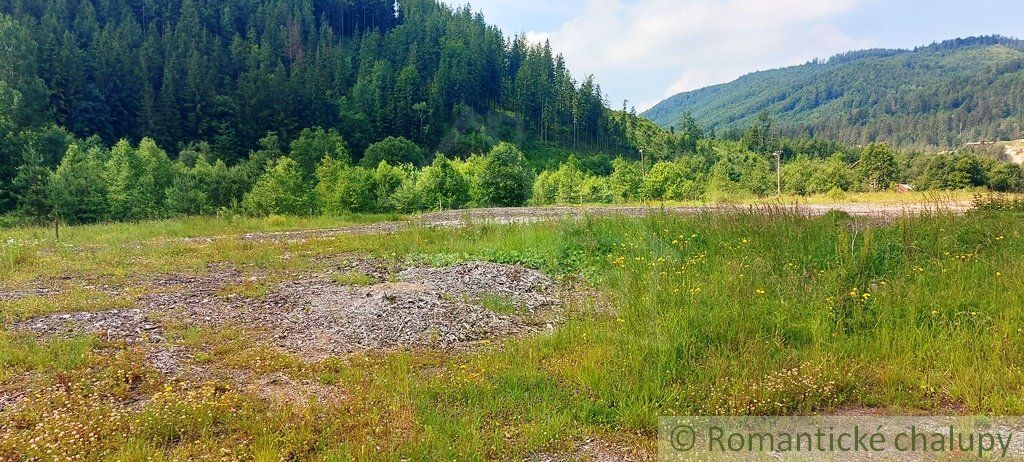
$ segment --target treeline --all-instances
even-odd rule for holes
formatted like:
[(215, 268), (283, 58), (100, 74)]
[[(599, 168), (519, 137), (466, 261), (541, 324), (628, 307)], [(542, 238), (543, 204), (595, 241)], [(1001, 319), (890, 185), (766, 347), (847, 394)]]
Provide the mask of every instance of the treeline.
[(788, 194), (802, 195), (889, 190), (904, 182), (918, 189), (955, 189), (985, 187), (999, 192), (1024, 190), (1024, 173), (1019, 165), (962, 152), (936, 155), (900, 153), (881, 143), (860, 149), (811, 140), (788, 140), (761, 136), (761, 128), (754, 126), (741, 141), (711, 139), (699, 133), (692, 150), (671, 156), (646, 158), (644, 162), (618, 158), (584, 164), (576, 155), (537, 173), (517, 146), (503, 141), (489, 150), (462, 159), (430, 154), (408, 139), (392, 136), (369, 146), (357, 161), (337, 129), (304, 129), (294, 141), (285, 145), (277, 135), (265, 136), (243, 162), (230, 166), (213, 154), (210, 145), (201, 142), (178, 153), (174, 160), (149, 137), (136, 144), (121, 140), (108, 149), (98, 137), (71, 142), (55, 170), (36, 162), (19, 166), (16, 178), (16, 213), (6, 221), (39, 222), (56, 219), (73, 224), (113, 220), (142, 220), (184, 215), (239, 213), (255, 216), (411, 212), (469, 207), (662, 201), (728, 201), (776, 194), (776, 175), (772, 156), (764, 150), (782, 153), (782, 190)]
[(436, 154), (428, 164), (421, 148), (405, 138), (387, 138), (368, 147), (360, 163), (355, 162), (338, 131), (308, 128), (286, 147), (275, 134), (264, 137), (245, 161), (231, 167), (211, 154), (209, 145), (200, 144), (179, 153), (175, 161), (149, 137), (135, 145), (123, 139), (107, 150), (98, 138), (71, 143), (56, 170), (37, 164), (20, 166), (17, 174), (16, 218), (34, 223), (54, 219), (73, 224), (112, 220), (124, 221), (219, 213), (242, 213), (255, 216), (395, 212), (407, 213), (423, 210), (449, 209), (470, 206), (520, 206), (528, 203), (535, 175), (521, 151), (510, 143), (499, 143), (489, 151), (460, 160)]
[[(778, 187), (774, 162), (770, 157), (752, 152), (739, 142), (719, 141), (702, 145), (701, 154), (683, 156), (670, 161), (661, 161), (646, 165), (621, 159), (614, 160), (611, 174), (604, 176), (585, 171), (573, 160), (556, 169), (542, 172), (536, 180), (532, 202), (539, 205), (557, 204), (618, 203), (646, 201), (675, 201), (722, 202), (775, 195)], [(864, 148), (853, 165), (849, 164), (844, 153), (837, 152), (826, 158), (801, 154), (782, 163), (781, 186), (783, 194), (841, 196), (848, 192), (870, 192), (891, 190), (905, 184), (916, 190), (951, 190), (983, 187), (1000, 192), (1019, 192), (1024, 190), (1024, 171), (1017, 165), (969, 154), (907, 155), (899, 153), (879, 142)]]
[(548, 44), (530, 44), (524, 36), (507, 37), (466, 7), (452, 9), (435, 0), (259, 0), (0, 0), (0, 43), (5, 44), (0, 69), (0, 213), (13, 207), (12, 181), (17, 168), (38, 154), (43, 165), (54, 169), (62, 154), (37, 140), (58, 126), (79, 138), (97, 136), (109, 146), (125, 138), (137, 144), (144, 136), (175, 152), (202, 141), (210, 145), (208, 162), (222, 161), (230, 167), (243, 162), (268, 132), (276, 132), (281, 143), (291, 143), (304, 128), (318, 126), (336, 130), (356, 154), (385, 137), (404, 137), (423, 147), (461, 157), (493, 147), (500, 139), (520, 144), (625, 153), (635, 150), (627, 132), (630, 117), (610, 110), (595, 79), (574, 80), (564, 61)]

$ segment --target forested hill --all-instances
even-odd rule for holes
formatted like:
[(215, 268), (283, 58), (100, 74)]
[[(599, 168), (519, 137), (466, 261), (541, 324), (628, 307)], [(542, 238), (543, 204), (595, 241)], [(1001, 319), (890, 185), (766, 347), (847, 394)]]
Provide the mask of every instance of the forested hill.
[(868, 50), (838, 55), (826, 61), (747, 75), (733, 82), (673, 96), (646, 112), (644, 116), (667, 128), (678, 124), (684, 113), (690, 112), (697, 122), (718, 132), (748, 127), (763, 111), (775, 116), (788, 135), (808, 135), (856, 144), (884, 141), (903, 147), (949, 147), (972, 141), (1017, 139), (1024, 138), (1024, 41), (995, 36), (952, 40), (912, 50)]
[[(208, 141), (215, 156), (229, 162), (241, 159), (271, 131), (286, 143), (307, 127), (337, 128), (357, 158), (366, 146), (389, 136), (402, 136), (429, 150), (470, 150), (474, 144), (492, 144), (495, 138), (612, 150), (626, 144), (594, 81), (575, 82), (561, 57), (553, 54), (550, 46), (529, 44), (523, 37), (507, 37), (467, 8), (452, 9), (434, 0), (133, 0), (0, 0), (0, 104), (0, 119), (10, 130), (33, 129), (54, 124), (82, 138), (97, 135), (109, 146), (120, 139), (152, 138), (162, 147), (174, 153), (191, 142)], [(9, 153), (0, 162), (9, 171), (19, 155)]]

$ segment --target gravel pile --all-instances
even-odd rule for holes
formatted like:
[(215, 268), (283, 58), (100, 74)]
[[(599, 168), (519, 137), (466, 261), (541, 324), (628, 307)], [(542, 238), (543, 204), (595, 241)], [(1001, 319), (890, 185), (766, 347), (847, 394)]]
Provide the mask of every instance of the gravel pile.
[(49, 315), (32, 319), (15, 325), (14, 329), (31, 332), (44, 337), (98, 334), (104, 339), (137, 343), (164, 339), (164, 330), (160, 325), (150, 320), (144, 310), (137, 309), (90, 312), (62, 313)]
[(463, 297), (477, 304), (486, 296), (497, 296), (510, 300), (518, 307), (533, 312), (556, 305), (558, 300), (554, 292), (555, 283), (548, 277), (538, 271), (515, 265), (499, 264), (487, 262), (470, 262), (453, 266), (433, 268), (429, 267), (410, 268), (398, 274), (398, 280), (423, 285), (447, 294)]
[(318, 357), (342, 354), (363, 350), (382, 350), (421, 347), (449, 348), (461, 343), (515, 334), (529, 329), (515, 318), (497, 314), (477, 306), (447, 297), (443, 293), (426, 287), (409, 284), (380, 284), (364, 288), (349, 288), (326, 283), (314, 286), (285, 287), (277, 296), (296, 302), (292, 311), (284, 313), (272, 329), (278, 345), (290, 350)]
[(397, 262), (374, 259), (354, 257), (348, 257), (341, 260), (336, 267), (336, 271), (340, 274), (356, 273), (365, 275), (379, 283), (386, 282), (392, 275), (401, 270)]

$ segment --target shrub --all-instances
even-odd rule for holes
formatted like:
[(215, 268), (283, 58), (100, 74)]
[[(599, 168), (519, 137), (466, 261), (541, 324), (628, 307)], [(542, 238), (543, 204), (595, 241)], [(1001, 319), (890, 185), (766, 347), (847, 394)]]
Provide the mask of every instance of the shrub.
[(304, 182), (299, 167), (293, 159), (285, 157), (278, 160), (256, 183), (252, 190), (243, 197), (242, 208), (244, 212), (252, 216), (283, 215), (308, 215), (316, 212), (316, 202), (314, 196)]
[(429, 209), (436, 207), (443, 209), (452, 209), (461, 207), (469, 201), (468, 185), (464, 177), (454, 167), (452, 163), (442, 154), (438, 154), (431, 166), (424, 168), (417, 182), (417, 188), (420, 206)]
[(492, 149), (488, 155), (484, 158), (479, 173), (480, 200), (483, 204), (497, 206), (523, 206), (527, 201), (531, 193), (532, 174), (529, 170), (522, 152), (512, 144), (506, 143), (500, 143)]
[(999, 162), (995, 164), (988, 175), (988, 185), (990, 189), (1000, 192), (1017, 192), (1024, 189), (1024, 172), (1019, 165)]

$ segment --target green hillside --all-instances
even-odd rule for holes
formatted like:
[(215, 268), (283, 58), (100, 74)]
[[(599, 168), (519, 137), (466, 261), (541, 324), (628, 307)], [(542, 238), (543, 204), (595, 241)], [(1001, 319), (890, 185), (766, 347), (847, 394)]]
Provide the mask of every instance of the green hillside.
[(125, 138), (134, 144), (147, 137), (172, 154), (188, 150), (231, 166), (247, 161), (253, 151), (279, 152), (309, 128), (322, 127), (341, 137), (353, 160), (358, 161), (371, 144), (393, 137), (409, 140), (426, 153), (426, 162), (438, 151), (457, 158), (487, 151), (503, 139), (540, 152), (567, 150), (624, 153), (636, 151), (621, 122), (627, 118), (608, 109), (599, 85), (590, 77), (577, 82), (562, 58), (546, 44), (531, 44), (522, 36), (507, 37), (467, 7), (452, 8), (434, 0), (327, 0), (305, 1), (271, 0), (0, 0), (0, 179), (0, 214), (10, 209), (28, 186), (13, 184), (19, 172), (56, 168), (73, 139), (95, 138), (95, 144), (112, 145)]
[(750, 74), (735, 81), (673, 96), (646, 112), (644, 116), (664, 127), (674, 127), (687, 110), (701, 124), (720, 133), (748, 126), (763, 111), (776, 116), (783, 131), (789, 135), (806, 135), (857, 144), (882, 141), (905, 147), (947, 147), (980, 140), (1018, 139), (1024, 136), (1024, 41), (996, 36), (952, 40), (912, 50), (868, 50), (842, 54), (823, 62), (817, 61), (798, 66)]

